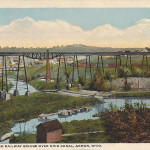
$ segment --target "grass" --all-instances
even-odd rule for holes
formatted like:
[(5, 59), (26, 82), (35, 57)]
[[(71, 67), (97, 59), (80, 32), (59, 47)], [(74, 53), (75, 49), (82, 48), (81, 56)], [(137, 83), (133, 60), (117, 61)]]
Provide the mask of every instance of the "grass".
[[(84, 120), (78, 121), (64, 122), (62, 123), (63, 127), (63, 132), (64, 134), (71, 133), (81, 133), (76, 135), (62, 136), (62, 140), (57, 143), (97, 143), (102, 142), (100, 143), (107, 142), (107, 137), (103, 134), (105, 133), (94, 133), (82, 134), (84, 131), (85, 132), (99, 131), (103, 131), (103, 130), (100, 119), (96, 119), (94, 120)], [(36, 141), (36, 135), (34, 134), (22, 134), (16, 137), (13, 136), (10, 141), (10, 143), (35, 143)]]
[(39, 114), (44, 113), (52, 113), (56, 112), (61, 109), (72, 108), (76, 108), (76, 107), (85, 105), (86, 106), (92, 105), (96, 103), (98, 103), (102, 102), (94, 98), (86, 98), (67, 96), (54, 94), (44, 93), (33, 93), (28, 97), (24, 96), (20, 96), (14, 97), (9, 101), (5, 101), (1, 102), (0, 109), (0, 135), (1, 135), (8, 131), (10, 127), (14, 122), (19, 122), (17, 121), (22, 120), (26, 121), (32, 118), (34, 118), (38, 116)]
[[(58, 143), (106, 143), (107, 141), (107, 137), (103, 134), (105, 133), (94, 133), (82, 134), (82, 133), (77, 135), (63, 136), (61, 141), (57, 142)], [(36, 143), (36, 135), (34, 134), (22, 134), (16, 137), (14, 136), (10, 139), (10, 143)]]
[(76, 135), (65, 136), (61, 138), (63, 139), (59, 142), (57, 143), (106, 143), (107, 141), (107, 137), (103, 134), (105, 133), (94, 133), (82, 134), (83, 133)]
[(83, 120), (79, 121), (75, 120), (70, 122), (64, 122), (62, 123), (63, 127), (63, 132), (66, 133), (79, 133), (86, 132), (99, 131), (103, 131), (104, 129), (102, 127), (100, 119), (96, 119), (94, 120)]
[[(36, 88), (36, 89), (40, 91), (45, 90), (51, 90), (55, 89), (55, 83), (57, 82), (54, 82), (46, 83), (46, 81), (42, 81), (38, 79), (37, 79), (30, 81), (29, 84)], [(68, 83), (64, 82), (60, 82), (59, 88), (62, 89), (66, 89), (66, 84)], [(79, 91), (77, 87), (77, 84), (79, 83), (75, 82), (74, 83), (75, 87), (70, 88), (69, 90), (72, 91)]]
[(150, 97), (150, 91), (139, 91), (137, 92), (120, 92), (112, 93), (111, 97), (146, 97), (144, 98), (149, 97)]
[[(47, 81), (41, 81), (37, 79), (31, 81), (28, 83), (37, 89), (37, 90), (41, 91), (42, 90), (46, 90), (55, 89), (55, 82), (47, 83), (45, 82)], [(66, 83), (62, 82), (60, 82), (60, 87), (61, 89), (65, 89), (66, 87)]]
[(36, 143), (36, 135), (34, 134), (21, 134), (18, 136), (13, 136), (11, 137), (9, 142), (12, 143)]

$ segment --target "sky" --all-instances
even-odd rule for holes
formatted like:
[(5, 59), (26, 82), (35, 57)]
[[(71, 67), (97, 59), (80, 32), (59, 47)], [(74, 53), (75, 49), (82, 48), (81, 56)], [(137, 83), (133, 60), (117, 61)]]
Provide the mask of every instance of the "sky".
[(121, 47), (141, 47), (150, 46), (150, 8), (33, 8), (12, 8), (0, 8), (0, 44), (3, 48), (5, 46), (28, 47), (48, 47), (75, 44), (83, 44), (92, 46)]

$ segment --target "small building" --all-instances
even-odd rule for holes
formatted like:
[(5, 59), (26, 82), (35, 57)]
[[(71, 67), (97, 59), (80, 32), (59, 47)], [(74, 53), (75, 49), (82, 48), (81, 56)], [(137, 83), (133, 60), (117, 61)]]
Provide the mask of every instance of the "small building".
[(51, 120), (53, 121), (49, 121), (44, 123), (39, 124), (36, 128), (37, 128), (37, 133), (36, 137), (37, 139), (37, 143), (53, 143), (61, 140), (62, 132), (62, 124), (57, 120)]

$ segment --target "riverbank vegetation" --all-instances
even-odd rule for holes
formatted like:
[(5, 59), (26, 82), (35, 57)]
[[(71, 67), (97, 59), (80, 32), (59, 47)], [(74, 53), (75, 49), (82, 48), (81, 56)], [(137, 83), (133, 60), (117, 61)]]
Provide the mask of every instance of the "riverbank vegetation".
[(67, 136), (63, 136), (61, 141), (57, 143), (107, 143), (107, 137), (103, 134), (105, 133), (101, 133), (97, 132), (98, 133), (92, 133), (82, 134), (82, 133), (80, 134)]
[[(81, 134), (83, 133), (73, 135), (63, 136), (62, 137), (61, 141), (57, 142), (58, 143), (107, 143), (107, 138), (102, 131), (102, 133), (96, 132), (98, 133), (93, 133)], [(11, 143), (36, 143), (36, 135), (34, 134), (22, 134), (18, 136), (15, 136), (11, 137), (10, 142)]]
[(30, 97), (25, 96), (21, 96), (11, 97), (13, 98), (9, 101), (5, 101), (1, 102), (0, 109), (0, 135), (5, 134), (3, 133), (7, 132), (11, 125), (15, 122), (22, 121), (26, 121), (32, 118), (34, 118), (38, 116), (39, 114), (44, 113), (52, 113), (56, 112), (61, 109), (65, 109), (70, 108), (70, 109), (75, 108), (81, 106), (87, 106), (102, 102), (103, 101), (100, 101), (95, 98), (88, 98), (76, 97), (60, 95), (55, 94), (41, 93), (34, 93), (29, 96)]
[(150, 130), (149, 126), (150, 120), (150, 109), (148, 108), (143, 104), (138, 104), (138, 103), (133, 106), (128, 104), (125, 105), (125, 108), (118, 110), (112, 110), (110, 111), (108, 110), (99, 114), (100, 118), (101, 116), (102, 126), (103, 126), (105, 130), (105, 134), (108, 138), (108, 142), (113, 143), (145, 143), (150, 142)]
[(9, 142), (12, 143), (36, 143), (36, 135), (34, 134), (21, 134), (17, 136), (13, 136), (11, 137)]
[(118, 92), (112, 93), (110, 97), (142, 97), (149, 98), (150, 96), (150, 91), (143, 91), (133, 92), (129, 91), (131, 92)]
[(67, 134), (68, 133), (81, 133), (85, 132), (100, 131), (104, 131), (103, 127), (102, 127), (100, 119), (97, 119), (93, 120), (83, 120), (79, 121), (75, 120), (70, 122), (64, 122), (62, 123), (63, 127), (63, 133)]

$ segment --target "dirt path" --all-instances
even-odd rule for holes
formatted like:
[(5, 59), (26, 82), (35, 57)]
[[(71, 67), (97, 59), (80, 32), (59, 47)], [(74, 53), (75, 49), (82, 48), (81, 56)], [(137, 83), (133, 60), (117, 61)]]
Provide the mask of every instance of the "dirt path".
[(53, 90), (46, 90), (41, 92), (50, 93), (56, 93), (62, 95), (66, 95), (78, 97), (92, 97), (90, 98), (94, 97), (100, 99), (104, 99), (102, 98), (107, 97), (111, 95), (111, 92), (99, 92), (97, 91), (83, 90), (76, 91), (62, 90), (57, 91)]

